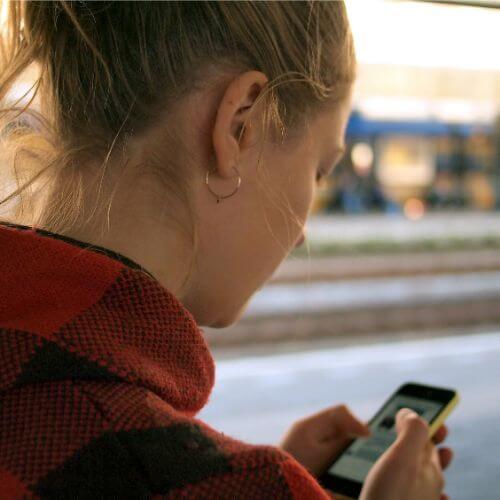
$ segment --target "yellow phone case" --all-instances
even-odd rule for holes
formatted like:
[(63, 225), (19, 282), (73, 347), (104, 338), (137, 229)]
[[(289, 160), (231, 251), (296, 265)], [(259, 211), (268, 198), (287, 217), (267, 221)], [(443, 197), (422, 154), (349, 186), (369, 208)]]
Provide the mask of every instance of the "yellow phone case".
[[(436, 420), (429, 426), (429, 437), (431, 438), (443, 423), (458, 403), (460, 399), (458, 393), (455, 393), (455, 396), (438, 416)], [(350, 497), (333, 492), (335, 500), (355, 500)]]
[(429, 431), (429, 437), (432, 437), (434, 434), (444, 422), (451, 412), (459, 402), (459, 396), (456, 392), (454, 397), (443, 410), (432, 424), (430, 424)]

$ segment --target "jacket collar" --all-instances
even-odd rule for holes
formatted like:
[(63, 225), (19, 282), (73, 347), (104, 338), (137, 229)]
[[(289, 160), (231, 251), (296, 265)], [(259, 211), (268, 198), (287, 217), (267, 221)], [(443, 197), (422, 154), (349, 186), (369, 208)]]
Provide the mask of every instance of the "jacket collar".
[(0, 222), (0, 261), (2, 265), (0, 282), (0, 391), (30, 383), (59, 380), (86, 380), (124, 382), (140, 386), (152, 391), (177, 410), (191, 414), (198, 412), (207, 401), (214, 383), (214, 363), (201, 329), (197, 325), (194, 318), (178, 299), (135, 262), (113, 251), (46, 231), (16, 224)]

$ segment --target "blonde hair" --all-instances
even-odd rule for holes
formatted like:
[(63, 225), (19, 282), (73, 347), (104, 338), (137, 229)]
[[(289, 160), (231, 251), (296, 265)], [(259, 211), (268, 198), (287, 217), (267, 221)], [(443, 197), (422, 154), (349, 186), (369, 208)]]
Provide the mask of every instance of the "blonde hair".
[[(0, 128), (4, 164), (11, 165), (17, 181), (15, 188), (0, 204), (17, 201), (15, 216), (55, 232), (63, 232), (72, 227), (78, 213), (89, 208), (82, 206), (82, 169), (90, 158), (102, 160), (102, 176), (111, 157), (121, 158), (129, 142), (140, 135), (148, 138), (148, 155), (143, 162), (161, 175), (166, 192), (189, 206), (189, 172), (185, 163), (167, 159), (179, 156), (180, 139), (176, 135), (174, 116), (179, 102), (193, 91), (216, 82), (217, 78), (250, 70), (262, 71), (270, 80), (257, 99), (264, 102), (265, 112), (262, 125), (270, 140), (285, 140), (306, 125), (313, 116), (344, 96), (355, 77), (354, 49), (344, 3), (339, 1), (243, 2), (127, 2), (55, 1), (47, 2), (9, 1), (0, 47)], [(39, 68), (29, 101), (20, 106), (22, 99), (9, 103), (7, 97), (18, 78), (34, 64)], [(52, 193), (51, 202), (35, 210), (35, 184), (46, 194)], [(40, 99), (40, 112), (32, 107), (34, 97)], [(190, 230), (196, 247), (195, 225)]]

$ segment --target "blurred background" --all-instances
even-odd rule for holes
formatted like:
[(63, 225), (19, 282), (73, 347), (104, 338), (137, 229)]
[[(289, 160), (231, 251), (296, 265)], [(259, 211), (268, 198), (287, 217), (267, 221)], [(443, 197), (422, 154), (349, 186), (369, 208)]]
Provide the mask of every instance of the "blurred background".
[[(453, 499), (500, 499), (500, 171), (500, 3), (495, 1), (347, 1), (359, 63), (359, 75), (346, 136), (347, 153), (318, 192), (306, 230), (307, 244), (293, 252), (261, 291), (257, 292), (239, 323), (224, 329), (204, 329), (217, 362), (216, 385), (210, 402), (200, 417), (226, 434), (254, 443), (277, 443), (292, 421), (332, 405), (346, 402), (359, 417), (368, 420), (390, 394), (404, 382), (413, 381), (454, 388), (461, 394), (461, 402), (449, 419), (449, 443), (457, 455), (446, 474), (447, 491)], [(20, 96), (29, 90), (32, 77), (29, 72), (13, 93)]]
[(447, 491), (453, 499), (500, 499), (500, 203), (500, 5), (496, 2), (346, 1), (360, 64), (353, 109), (347, 129), (347, 153), (319, 191), (306, 231), (308, 244), (291, 254), (264, 288), (257, 293), (239, 324), (220, 330), (205, 328), (218, 365), (215, 390), (201, 418), (226, 433), (253, 443), (277, 443), (292, 421), (334, 404), (345, 403), (363, 419), (369, 419), (391, 392), (407, 380), (455, 388), (461, 394), (461, 402), (449, 419), (449, 443), (457, 455), (446, 473)]

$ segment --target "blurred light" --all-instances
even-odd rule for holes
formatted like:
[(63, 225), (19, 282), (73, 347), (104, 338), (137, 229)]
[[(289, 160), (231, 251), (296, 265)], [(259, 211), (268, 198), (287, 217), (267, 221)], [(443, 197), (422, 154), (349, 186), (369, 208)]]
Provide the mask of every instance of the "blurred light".
[(373, 161), (373, 151), (370, 145), (366, 143), (358, 143), (352, 148), (351, 155), (351, 159), (354, 169), (358, 175), (363, 176), (367, 176), (370, 172), (372, 167)]
[(30, 82), (18, 82), (10, 88), (5, 97), (7, 102), (18, 102), (18, 105), (22, 105), (27, 104), (32, 97), (34, 91), (33, 82), (29, 81)]
[(432, 116), (439, 120), (447, 122), (469, 122), (473, 121), (492, 122), (496, 116), (497, 110), (497, 106), (490, 102), (478, 102), (456, 99), (447, 99), (434, 102)]
[(0, 28), (4, 28), (3, 27), (7, 21), (8, 15), (8, 5), (9, 5), (8, 1), (4, 0), (1, 1), (0, 20)]
[(422, 218), (425, 212), (425, 206), (422, 200), (415, 198), (410, 198), (405, 202), (403, 210), (406, 217), (411, 220), (417, 220)]
[(363, 64), (388, 64), (410, 66), (500, 70), (500, 59), (497, 54), (500, 43), (500, 10), (473, 7), (373, 0), (369, 2), (346, 2), (355, 42), (358, 61)]
[(391, 137), (379, 141), (380, 149), (379, 163), (376, 172), (377, 177), (383, 186), (393, 186), (404, 187), (416, 186), (425, 187), (430, 185), (434, 179), (435, 173), (433, 158), (433, 152), (428, 141), (423, 138), (408, 137), (403, 136), (399, 137)]
[(393, 119), (397, 120), (404, 119), (427, 119), (430, 114), (430, 102), (419, 98), (406, 97), (370, 96), (359, 101), (358, 106), (359, 110), (368, 118), (375, 119), (383, 119), (388, 120)]
[(495, 102), (486, 100), (481, 102), (463, 99), (436, 99), (428, 98), (404, 97), (370, 96), (358, 100), (357, 107), (366, 118), (378, 120), (435, 120), (450, 123), (478, 122), (485, 123), (490, 123), (494, 120), (498, 110)]

